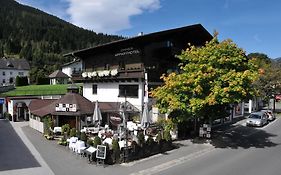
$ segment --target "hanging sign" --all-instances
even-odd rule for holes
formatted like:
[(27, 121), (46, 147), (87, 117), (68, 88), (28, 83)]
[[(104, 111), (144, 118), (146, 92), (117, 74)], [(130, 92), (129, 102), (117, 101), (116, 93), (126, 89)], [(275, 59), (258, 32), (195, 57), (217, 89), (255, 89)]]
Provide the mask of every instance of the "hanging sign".
[(76, 104), (64, 104), (58, 103), (57, 105), (56, 103), (55, 111), (60, 112), (76, 112), (77, 110)]

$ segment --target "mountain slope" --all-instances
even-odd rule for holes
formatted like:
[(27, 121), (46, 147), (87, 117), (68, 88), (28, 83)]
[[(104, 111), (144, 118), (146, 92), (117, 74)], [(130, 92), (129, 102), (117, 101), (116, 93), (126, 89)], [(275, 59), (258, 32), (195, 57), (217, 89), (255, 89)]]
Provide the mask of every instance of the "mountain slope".
[(0, 57), (5, 56), (15, 56), (28, 59), (31, 64), (34, 68), (47, 68), (46, 74), (57, 68), (61, 63), (65, 63), (67, 60), (61, 56), (64, 53), (74, 50), (80, 49), (97, 45), (120, 39), (121, 37), (117, 36), (98, 34), (92, 31), (86, 30), (73, 25), (54, 16), (53, 16), (34, 8), (20, 4), (13, 0), (0, 0)]

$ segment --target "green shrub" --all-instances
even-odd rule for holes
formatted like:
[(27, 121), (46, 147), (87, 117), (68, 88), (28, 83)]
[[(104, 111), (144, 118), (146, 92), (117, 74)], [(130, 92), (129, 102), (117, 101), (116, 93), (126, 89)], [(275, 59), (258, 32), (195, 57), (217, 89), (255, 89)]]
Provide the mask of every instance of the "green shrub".
[(88, 139), (87, 142), (88, 147), (89, 146), (93, 146), (93, 140), (92, 139)]
[(159, 143), (163, 138), (162, 136), (162, 132), (160, 131), (159, 131), (156, 137), (156, 141)]
[(6, 112), (5, 111), (4, 116), (5, 118), (11, 121), (12, 119), (12, 115), (10, 113)]
[(16, 87), (21, 86), (27, 86), (28, 84), (28, 78), (26, 76), (22, 77), (17, 76), (15, 81), (15, 85)]
[(102, 142), (100, 137), (98, 136), (97, 136), (94, 138), (93, 145), (96, 149), (97, 145), (101, 145)]
[(58, 142), (59, 146), (60, 145), (66, 146), (67, 144), (67, 142), (65, 138), (63, 137), (64, 138), (60, 138)]
[(70, 133), (70, 125), (69, 124), (66, 124), (62, 125), (62, 131), (63, 135), (65, 132), (68, 137)]
[(78, 129), (76, 132), (76, 136), (80, 141), (81, 137), (81, 133)]
[(70, 131), (70, 137), (75, 137), (76, 135), (76, 128), (72, 128)]
[(146, 145), (151, 146), (155, 143), (152, 137), (150, 135), (146, 141)]
[(139, 145), (142, 147), (145, 141), (144, 133), (143, 132), (139, 132), (137, 136)]
[(112, 142), (112, 147), (113, 151), (120, 151), (120, 149), (119, 144), (117, 139), (113, 139)]
[(81, 135), (80, 140), (81, 140), (85, 142), (87, 141), (87, 136), (85, 132), (82, 132)]
[(171, 139), (170, 130), (164, 130), (164, 132), (163, 136), (165, 141), (169, 142), (173, 139)]
[(119, 162), (120, 158), (120, 149), (119, 144), (117, 139), (113, 139), (112, 144), (113, 156), (112, 154), (113, 158), (112, 156), (114, 162)]
[(132, 117), (133, 122), (138, 123), (136, 122), (140, 122), (140, 116), (138, 115), (136, 115)]

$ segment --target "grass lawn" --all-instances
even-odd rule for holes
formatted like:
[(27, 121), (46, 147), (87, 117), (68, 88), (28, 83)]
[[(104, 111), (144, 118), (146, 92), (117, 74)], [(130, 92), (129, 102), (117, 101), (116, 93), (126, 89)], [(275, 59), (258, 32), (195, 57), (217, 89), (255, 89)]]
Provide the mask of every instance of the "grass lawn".
[(68, 88), (69, 84), (64, 84), (62, 85), (33, 85), (17, 87), (14, 90), (0, 94), (2, 96), (30, 96), (47, 95), (54, 95), (59, 94), (57, 95), (64, 94), (67, 92), (67, 86)]

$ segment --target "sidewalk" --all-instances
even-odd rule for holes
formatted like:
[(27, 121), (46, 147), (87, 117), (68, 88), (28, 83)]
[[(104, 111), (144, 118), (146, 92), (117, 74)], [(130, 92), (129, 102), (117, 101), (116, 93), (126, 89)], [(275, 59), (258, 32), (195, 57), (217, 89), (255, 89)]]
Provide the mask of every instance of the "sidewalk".
[[(26, 126), (29, 124), (26, 122), (9, 122), (17, 134), (23, 142), (28, 149), (29, 149), (31, 153), (41, 166), (32, 168), (17, 169), (4, 171), (0, 171), (0, 174), (3, 175), (19, 175), (17, 174), (26, 175), (36, 174), (49, 175), (55, 175), (46, 163), (42, 158), (40, 154), (35, 148), (32, 143), (31, 143), (23, 132), (22, 129), (22, 127)], [(8, 124), (7, 122), (6, 124)]]

